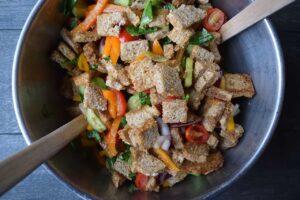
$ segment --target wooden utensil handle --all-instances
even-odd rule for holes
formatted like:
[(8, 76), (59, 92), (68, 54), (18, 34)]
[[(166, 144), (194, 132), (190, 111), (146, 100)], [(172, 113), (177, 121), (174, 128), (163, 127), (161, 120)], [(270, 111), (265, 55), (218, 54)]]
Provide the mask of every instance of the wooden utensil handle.
[(223, 42), (227, 40), (246, 29), (254, 24), (270, 15), (278, 10), (295, 1), (296, 0), (256, 0), (253, 2), (243, 10), (223, 25), (220, 31), (222, 35), (223, 41)]
[(41, 164), (50, 158), (58, 152), (64, 147), (81, 132), (86, 128), (87, 122), (82, 114), (75, 119), (56, 130), (36, 141), (27, 147), (23, 150), (12, 156), (0, 162), (0, 195), (8, 190), (31, 172)]

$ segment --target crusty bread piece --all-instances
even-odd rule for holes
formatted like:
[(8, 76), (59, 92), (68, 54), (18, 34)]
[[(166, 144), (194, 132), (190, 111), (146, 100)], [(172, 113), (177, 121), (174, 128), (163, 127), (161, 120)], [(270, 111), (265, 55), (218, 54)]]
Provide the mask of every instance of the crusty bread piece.
[(202, 144), (186, 143), (182, 152), (183, 152), (183, 157), (187, 160), (198, 163), (201, 163), (206, 162), (209, 151), (209, 146), (206, 144)]
[(107, 110), (107, 101), (104, 97), (102, 93), (102, 90), (98, 87), (91, 84), (88, 84), (85, 89), (84, 96), (84, 102), (83, 102), (85, 107), (87, 107), (91, 109), (100, 110), (98, 111), (103, 111)]
[(234, 74), (226, 73), (228, 74), (224, 74), (225, 82), (225, 89), (233, 94), (233, 98), (239, 97), (243, 97), (242, 96), (250, 98), (254, 96), (255, 92), (255, 90), (252, 81), (251, 76), (247, 74)]

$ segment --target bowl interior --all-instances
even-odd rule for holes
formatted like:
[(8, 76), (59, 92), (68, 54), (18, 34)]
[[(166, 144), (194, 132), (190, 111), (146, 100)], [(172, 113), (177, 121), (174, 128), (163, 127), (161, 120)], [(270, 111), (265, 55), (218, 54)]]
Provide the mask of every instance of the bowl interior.
[[(208, 176), (191, 177), (170, 189), (164, 189), (159, 193), (128, 193), (127, 187), (116, 190), (111, 183), (109, 173), (103, 169), (99, 169), (95, 163), (85, 157), (82, 153), (75, 151), (69, 146), (64, 149), (46, 164), (61, 180), (72, 186), (78, 194), (85, 196), (87, 194), (93, 198), (114, 199), (140, 198), (159, 199), (191, 199), (209, 196), (225, 187), (242, 174), (253, 162), (265, 145), (271, 134), (279, 114), (282, 96), (283, 75), (280, 50), (276, 38), (268, 21), (264, 20), (221, 46), (221, 51), (223, 58), (222, 68), (227, 72), (251, 73), (257, 93), (253, 99), (243, 99), (239, 101), (242, 111), (238, 119), (238, 123), (242, 124), (246, 131), (238, 146), (225, 153), (225, 166), (220, 170)], [(59, 93), (59, 88), (64, 72), (57, 65), (50, 61), (49, 56), (52, 50), (56, 48), (60, 39), (59, 32), (66, 18), (59, 12), (60, 0), (52, 0), (50, 1), (40, 1), (36, 6), (37, 12), (32, 14), (25, 28), (23, 36), (20, 41), (18, 51), (16, 52), (14, 85), (15, 89), (14, 95), (15, 107), (19, 119), (19, 123), (26, 140), (30, 143), (63, 124), (69, 120), (65, 107), (66, 103)], [(247, 5), (251, 1), (245, 0), (233, 0), (229, 1), (213, 0), (214, 4), (225, 11), (231, 17)]]

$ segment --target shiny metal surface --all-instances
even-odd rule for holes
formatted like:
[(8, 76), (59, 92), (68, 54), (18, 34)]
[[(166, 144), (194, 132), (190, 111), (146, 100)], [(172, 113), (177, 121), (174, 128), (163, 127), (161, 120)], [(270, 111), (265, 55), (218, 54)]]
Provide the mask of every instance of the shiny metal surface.
[[(239, 101), (242, 111), (238, 120), (244, 127), (246, 131), (238, 146), (225, 153), (225, 166), (220, 170), (210, 175), (201, 177), (191, 177), (170, 189), (164, 189), (159, 193), (128, 193), (126, 187), (117, 190), (112, 186), (109, 175), (106, 170), (99, 170), (95, 164), (82, 156), (79, 152), (73, 151), (67, 147), (45, 165), (54, 175), (80, 196), (84, 198), (109, 199), (127, 199), (131, 198), (152, 199), (202, 199), (213, 196), (234, 182), (250, 168), (260, 155), (270, 139), (277, 122), (281, 108), (284, 90), (284, 67), (279, 42), (276, 34), (268, 20), (264, 20), (235, 38), (222, 45), (221, 49), (224, 60), (223, 64), (225, 71), (251, 73), (257, 93), (253, 99), (243, 99)], [(13, 71), (13, 96), (15, 110), (19, 125), (25, 139), (28, 144), (69, 120), (64, 109), (65, 102), (59, 94), (58, 90), (63, 71), (49, 60), (49, 56), (52, 50), (56, 48), (59, 40), (59, 33), (64, 21), (64, 17), (59, 11), (59, 0), (40, 0), (35, 6), (24, 27), (16, 50)], [(224, 10), (231, 17), (247, 5), (251, 1), (245, 0), (233, 0), (229, 1), (213, 0), (214, 4)]]

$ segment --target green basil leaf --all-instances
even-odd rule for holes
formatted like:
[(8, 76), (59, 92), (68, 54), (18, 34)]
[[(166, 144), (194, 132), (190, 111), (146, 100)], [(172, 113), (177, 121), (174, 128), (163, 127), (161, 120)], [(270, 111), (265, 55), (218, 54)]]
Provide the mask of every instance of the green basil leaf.
[(172, 44), (172, 41), (167, 37), (166, 37), (162, 39), (161, 38), (160, 43), (163, 45)]
[(204, 44), (214, 39), (213, 35), (210, 33), (205, 29), (203, 29), (202, 32), (199, 32), (197, 33), (190, 39), (189, 44), (195, 45), (199, 45)]
[(146, 34), (156, 32), (158, 29), (156, 27), (150, 28), (141, 28), (133, 26), (129, 26), (125, 28), (127, 29), (126, 30), (130, 35), (135, 36), (145, 35)]
[(173, 4), (169, 3), (166, 3), (163, 7), (164, 9), (169, 10), (175, 10), (176, 8)]
[(121, 123), (121, 127), (124, 128), (126, 126), (127, 122), (125, 115), (124, 117), (123, 115)]
[(107, 157), (106, 160), (106, 166), (109, 171), (112, 171), (113, 170), (113, 166), (116, 161), (117, 157), (113, 157), (111, 158)]
[(87, 138), (90, 139), (95, 139), (99, 144), (101, 142), (101, 138), (98, 132), (94, 130), (87, 133)]
[(74, 7), (77, 1), (78, 0), (64, 0), (63, 3), (63, 14), (67, 16), (71, 15), (72, 14), (72, 10)]
[(151, 104), (150, 95), (147, 94), (143, 92), (141, 92), (139, 93), (140, 103), (143, 105), (147, 105), (151, 106)]
[(91, 81), (93, 84), (101, 88), (102, 89), (107, 89), (108, 88), (105, 83), (105, 82), (102, 78), (98, 77), (94, 77)]
[(141, 19), (140, 24), (140, 28), (144, 28), (146, 24), (149, 24), (153, 19), (153, 15), (152, 2), (151, 0), (147, 0)]

